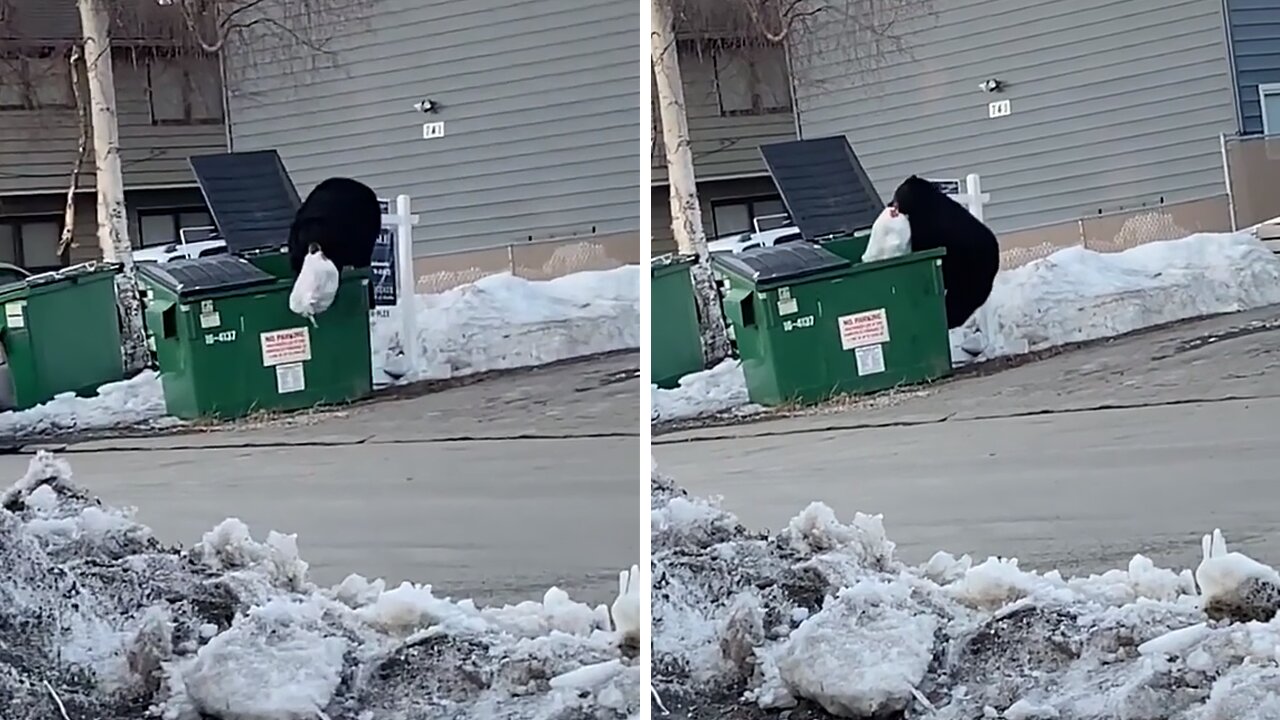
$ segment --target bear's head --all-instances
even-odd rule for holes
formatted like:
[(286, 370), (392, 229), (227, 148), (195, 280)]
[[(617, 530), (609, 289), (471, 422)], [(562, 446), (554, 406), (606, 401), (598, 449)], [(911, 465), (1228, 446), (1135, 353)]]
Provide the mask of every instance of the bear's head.
[(909, 217), (915, 212), (921, 212), (930, 207), (935, 207), (939, 199), (947, 199), (944, 193), (931, 181), (921, 178), (913, 174), (901, 183), (895, 191), (891, 205), (897, 208), (900, 212)]

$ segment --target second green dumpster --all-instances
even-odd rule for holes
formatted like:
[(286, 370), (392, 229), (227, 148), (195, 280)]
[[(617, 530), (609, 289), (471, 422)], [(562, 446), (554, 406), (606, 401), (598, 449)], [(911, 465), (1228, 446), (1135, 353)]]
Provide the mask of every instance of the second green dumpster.
[(222, 256), (139, 265), (139, 275), (149, 292), (145, 318), (157, 355), (168, 412), (176, 417), (234, 419), (258, 411), (282, 411), (355, 400), (371, 393), (371, 363), (367, 282), (367, 271), (345, 271), (335, 302), (313, 325), (288, 309), (291, 280), (274, 276), (237, 255)]
[(790, 403), (814, 404), (839, 394), (875, 392), (900, 385), (929, 381), (949, 374), (951, 367), (940, 264), (944, 250), (933, 250), (868, 264), (854, 263), (816, 245), (805, 242), (750, 250), (738, 255), (717, 256), (713, 260), (718, 271), (726, 280), (725, 309), (734, 329), (751, 402), (772, 406)]
[(668, 258), (654, 261), (651, 266), (651, 334), (650, 351), (653, 382), (663, 388), (675, 388), (682, 376), (702, 370), (704, 366), (699, 323), (690, 272), (694, 260), (686, 258)]
[(116, 265), (90, 263), (33, 276), (0, 288), (0, 303), (4, 309), (0, 333), (13, 383), (13, 409), (26, 409), (50, 400), (60, 393), (92, 394), (101, 385), (122, 379), (124, 373), (115, 286)]

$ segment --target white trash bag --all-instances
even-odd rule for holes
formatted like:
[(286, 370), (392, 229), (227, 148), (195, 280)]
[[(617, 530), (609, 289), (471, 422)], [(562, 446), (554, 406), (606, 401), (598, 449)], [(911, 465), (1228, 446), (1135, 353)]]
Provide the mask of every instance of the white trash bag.
[(316, 325), (315, 316), (324, 312), (332, 305), (340, 284), (340, 275), (338, 269), (323, 253), (318, 246), (313, 244), (304, 260), (303, 264), (290, 295), (289, 306), (292, 312), (310, 320), (312, 325)]
[(911, 232), (908, 218), (892, 206), (887, 206), (873, 224), (868, 245), (862, 257), (864, 263), (888, 259), (905, 255), (911, 252)]

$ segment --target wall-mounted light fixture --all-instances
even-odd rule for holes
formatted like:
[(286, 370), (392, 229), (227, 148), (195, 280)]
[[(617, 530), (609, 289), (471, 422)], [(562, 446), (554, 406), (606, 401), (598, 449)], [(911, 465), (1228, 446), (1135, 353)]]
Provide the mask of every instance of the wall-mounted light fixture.
[(984, 92), (989, 93), (994, 93), (1001, 92), (1005, 86), (1004, 82), (996, 78), (992, 78), (982, 82), (980, 85), (980, 89)]
[(414, 109), (420, 113), (429, 114), (437, 112), (441, 107), (440, 103), (428, 98), (425, 98), (413, 104)]

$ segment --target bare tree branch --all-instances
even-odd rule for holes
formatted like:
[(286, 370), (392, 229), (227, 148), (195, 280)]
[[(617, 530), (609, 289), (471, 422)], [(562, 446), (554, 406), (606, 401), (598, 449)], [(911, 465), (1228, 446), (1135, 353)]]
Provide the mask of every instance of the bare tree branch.
[(73, 244), (76, 215), (75, 197), (79, 188), (81, 171), (88, 155), (90, 127), (90, 118), (81, 83), (81, 63), (83, 59), (83, 49), (77, 45), (72, 48), (68, 61), (71, 77), (72, 89), (78, 122), (78, 142), (67, 191), (63, 226), (57, 252), (60, 258)]

